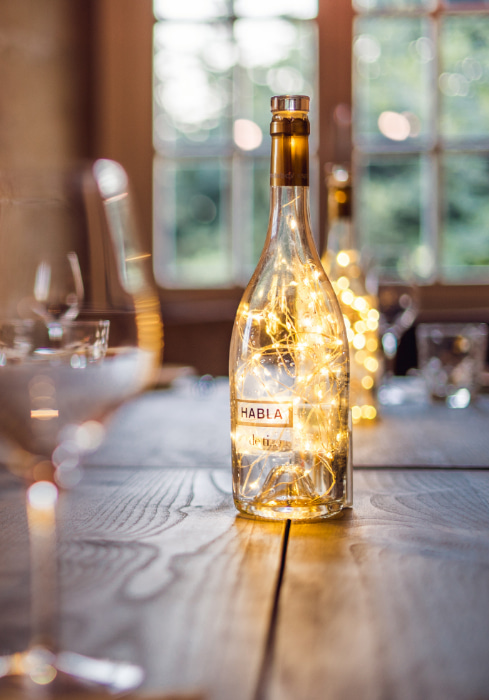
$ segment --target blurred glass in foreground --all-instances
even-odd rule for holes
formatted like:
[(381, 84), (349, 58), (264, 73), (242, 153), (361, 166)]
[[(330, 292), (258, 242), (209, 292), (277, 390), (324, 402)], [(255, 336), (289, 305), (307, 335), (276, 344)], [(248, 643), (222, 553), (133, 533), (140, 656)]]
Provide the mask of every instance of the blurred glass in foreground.
[(53, 692), (69, 689), (88, 693), (100, 686), (115, 692), (129, 690), (140, 684), (144, 671), (130, 662), (100, 660), (60, 650), (57, 634), (57, 587), (56, 506), (58, 489), (74, 488), (81, 478), (82, 454), (99, 446), (104, 436), (103, 422), (122, 404), (151, 385), (162, 351), (162, 324), (149, 266), (150, 256), (140, 245), (125, 170), (116, 162), (104, 159), (61, 169), (0, 172), (0, 394), (0, 433), (8, 460), (7, 467), (26, 482), (31, 564), (31, 636), (27, 650), (0, 656), (0, 696), (12, 697), (12, 677), (22, 677), (25, 697), (37, 697), (37, 687), (44, 686)]

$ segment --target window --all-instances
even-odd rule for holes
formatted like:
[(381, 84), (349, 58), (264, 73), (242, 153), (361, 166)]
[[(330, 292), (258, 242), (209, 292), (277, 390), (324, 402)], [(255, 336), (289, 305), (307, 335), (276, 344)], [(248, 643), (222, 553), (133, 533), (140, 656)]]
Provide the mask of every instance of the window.
[(371, 248), (376, 259), (387, 269), (408, 257), (426, 282), (469, 283), (489, 281), (489, 2), (462, 2), (427, 0), (356, 0), (353, 45), (353, 104), (354, 158), (357, 187), (358, 232), (361, 241)]
[(316, 22), (317, 0), (183, 0), (177, 3), (170, 0), (155, 0), (154, 55), (154, 147), (156, 152), (154, 164), (155, 196), (154, 263), (156, 277), (161, 286), (194, 288), (245, 285), (252, 273), (262, 248), (267, 228), (269, 211), (270, 96), (279, 93), (305, 93), (313, 98), (311, 153), (312, 167), (317, 161), (317, 87), (318, 43)]

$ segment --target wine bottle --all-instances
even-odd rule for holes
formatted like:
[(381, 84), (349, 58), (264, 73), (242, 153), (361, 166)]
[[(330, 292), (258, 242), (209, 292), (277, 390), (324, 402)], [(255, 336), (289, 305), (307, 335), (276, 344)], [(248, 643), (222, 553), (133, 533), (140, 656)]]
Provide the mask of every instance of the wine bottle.
[(377, 390), (382, 367), (379, 355), (380, 346), (378, 334), (379, 318), (378, 304), (374, 279), (369, 279), (367, 262), (361, 254), (355, 239), (352, 212), (352, 185), (350, 172), (345, 166), (335, 165), (330, 168), (326, 178), (328, 194), (328, 225), (327, 246), (321, 259), (327, 275), (339, 300), (341, 309), (344, 316), (350, 348), (350, 401), (353, 424), (361, 422), (369, 422), (377, 418)]
[(310, 131), (308, 96), (274, 96), (271, 101), (271, 201), (268, 231), (262, 254), (237, 311), (230, 348), (230, 376), (233, 489), (235, 504), (239, 511), (262, 519), (311, 521), (329, 517), (352, 505), (351, 429), (349, 418), (349, 356), (346, 329), (337, 298), (321, 264), (311, 232), (309, 212), (309, 177), (308, 136)]

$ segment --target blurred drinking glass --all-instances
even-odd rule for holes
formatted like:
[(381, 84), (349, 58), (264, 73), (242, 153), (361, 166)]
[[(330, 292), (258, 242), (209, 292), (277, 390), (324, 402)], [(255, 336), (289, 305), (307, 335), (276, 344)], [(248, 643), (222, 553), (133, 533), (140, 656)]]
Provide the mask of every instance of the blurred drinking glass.
[(466, 408), (477, 396), (480, 391), (487, 349), (488, 329), (486, 324), (480, 323), (422, 323), (416, 327), (416, 337), (420, 371), (425, 381), (431, 399), (435, 401), (444, 401), (449, 408)]
[(31, 641), (27, 650), (0, 657), (0, 682), (10, 683), (10, 676), (22, 677), (27, 698), (34, 685), (70, 690), (103, 686), (112, 691), (126, 691), (142, 681), (142, 670), (135, 664), (96, 659), (59, 649), (55, 628), (57, 595), (55, 509), (59, 489), (74, 487), (81, 477), (80, 460), (83, 453), (98, 446), (104, 436), (103, 422), (116, 408), (150, 384), (161, 353), (162, 329), (158, 302), (152, 286), (148, 255), (139, 245), (125, 172), (118, 162), (101, 160), (62, 170), (0, 173), (0, 423), (0, 435), (10, 450), (10, 470), (26, 481), (28, 519), (31, 553)]
[(396, 405), (404, 402), (403, 391), (400, 385), (394, 379), (399, 344), (405, 332), (412, 326), (416, 319), (419, 311), (419, 289), (417, 277), (409, 261), (409, 255), (399, 257), (400, 263), (396, 270), (390, 270), (382, 273), (379, 278), (378, 301), (379, 305), (381, 342), (385, 360), (383, 383), (379, 390), (379, 402), (385, 405), (392, 404)]

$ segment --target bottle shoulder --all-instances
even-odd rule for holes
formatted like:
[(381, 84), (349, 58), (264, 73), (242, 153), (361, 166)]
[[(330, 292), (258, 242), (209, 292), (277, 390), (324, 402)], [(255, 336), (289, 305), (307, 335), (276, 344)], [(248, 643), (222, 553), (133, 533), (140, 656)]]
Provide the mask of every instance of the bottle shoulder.
[(293, 270), (283, 267), (278, 269), (265, 259), (256, 272), (245, 291), (237, 313), (233, 333), (235, 337), (247, 339), (245, 352), (252, 352), (253, 347), (270, 346), (271, 351), (275, 346), (293, 338), (295, 343), (309, 342), (311, 338), (321, 338), (326, 341), (325, 350), (331, 343), (336, 351), (339, 342), (347, 346), (346, 330), (343, 315), (333, 289), (320, 263), (310, 260), (300, 266), (296, 265)]
[(296, 310), (302, 309), (308, 300), (315, 306), (325, 307), (334, 314), (337, 300), (333, 287), (319, 259), (310, 258), (303, 261), (296, 261), (292, 264), (283, 264), (276, 265), (275, 261), (266, 256), (263, 256), (244, 292), (242, 301), (255, 308), (265, 308), (272, 304), (286, 305), (294, 303)]

